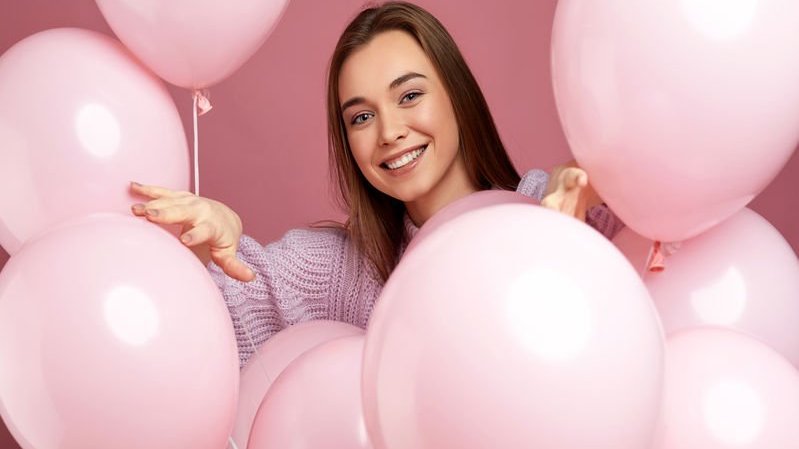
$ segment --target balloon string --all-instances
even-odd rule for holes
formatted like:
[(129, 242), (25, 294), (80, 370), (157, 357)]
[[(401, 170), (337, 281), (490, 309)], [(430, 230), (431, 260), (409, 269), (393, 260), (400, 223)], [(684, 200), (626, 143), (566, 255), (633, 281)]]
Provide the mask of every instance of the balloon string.
[(193, 96), (193, 157), (194, 179), (194, 194), (199, 196), (199, 165), (198, 150), (199, 152), (198, 143), (198, 126), (197, 122), (198, 114), (197, 110), (198, 108), (198, 96), (196, 92)]
[[(194, 174), (194, 191), (195, 195), (199, 196), (199, 168), (198, 115), (201, 116), (210, 111), (213, 107), (209, 100), (209, 95), (208, 91), (195, 90), (193, 93), (193, 120)], [(241, 315), (238, 311), (234, 309), (239, 322), (242, 326), (242, 329), (248, 340), (252, 349), (252, 358), (257, 353), (257, 347), (250, 333), (245, 326)], [(271, 381), (271, 379), (262, 360), (258, 359), (257, 362), (266, 379)], [(232, 437), (229, 437), (229, 443), (232, 449), (239, 449)]]
[(198, 127), (198, 116), (203, 115), (211, 110), (212, 106), (209, 99), (209, 95), (208, 91), (195, 90), (193, 93), (193, 135), (194, 183), (194, 194), (200, 196), (199, 185), (199, 150)]

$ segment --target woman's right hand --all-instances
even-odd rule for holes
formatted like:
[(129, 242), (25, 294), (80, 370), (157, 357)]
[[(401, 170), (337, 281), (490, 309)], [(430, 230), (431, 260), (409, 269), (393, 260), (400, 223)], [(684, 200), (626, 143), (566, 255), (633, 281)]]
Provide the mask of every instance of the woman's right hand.
[(540, 205), (572, 216), (582, 221), (586, 221), (587, 210), (602, 203), (602, 200), (590, 184), (587, 173), (577, 165), (576, 161), (571, 161), (565, 164), (555, 167), (551, 172), (548, 185)]
[(210, 257), (228, 276), (243, 281), (252, 281), (255, 277), (255, 273), (237, 257), (238, 242), (242, 234), (242, 224), (238, 215), (223, 203), (186, 192), (175, 191), (161, 187), (144, 185), (133, 182), (130, 187), (132, 193), (149, 198), (147, 202), (134, 204), (131, 208), (134, 215), (141, 216), (154, 223), (163, 224), (178, 224), (182, 226), (181, 242), (188, 246), (202, 259), (200, 254), (207, 253)]

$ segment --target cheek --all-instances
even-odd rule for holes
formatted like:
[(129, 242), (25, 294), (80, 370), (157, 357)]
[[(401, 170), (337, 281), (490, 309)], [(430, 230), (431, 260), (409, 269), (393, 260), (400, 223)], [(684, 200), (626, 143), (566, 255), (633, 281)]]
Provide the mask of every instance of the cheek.
[(364, 162), (368, 161), (370, 157), (370, 154), (366, 145), (362, 133), (348, 133), (348, 141), (350, 149), (355, 159), (359, 166), (362, 166)]
[(447, 99), (438, 99), (431, 109), (428, 120), (431, 130), (435, 130), (436, 136), (440, 145), (444, 145), (447, 153), (453, 152), (457, 152), (459, 141), (457, 122), (451, 105)]
[(451, 147), (452, 151), (456, 153), (458, 152), (459, 144), (459, 133), (456, 119), (455, 119), (454, 115), (451, 115), (446, 122), (442, 124), (442, 128), (446, 136), (445, 138)]
[(365, 177), (371, 181), (372, 175), (372, 153), (371, 146), (368, 145), (362, 132), (355, 135), (348, 135), (348, 139), (350, 150), (356, 163), (358, 168)]

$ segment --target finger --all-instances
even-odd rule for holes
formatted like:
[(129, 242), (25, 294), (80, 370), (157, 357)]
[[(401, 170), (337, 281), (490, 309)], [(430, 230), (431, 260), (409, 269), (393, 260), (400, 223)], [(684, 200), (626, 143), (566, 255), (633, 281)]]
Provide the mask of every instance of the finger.
[(198, 211), (194, 208), (184, 204), (177, 204), (173, 203), (165, 204), (158, 204), (159, 200), (145, 204), (144, 215), (151, 222), (162, 224), (195, 224), (200, 218)]
[[(583, 170), (575, 167), (570, 167), (564, 171), (564, 179), (563, 183), (566, 190), (572, 189), (576, 187), (584, 187), (584, 184), (580, 184), (581, 178), (585, 173)], [(587, 182), (587, 176), (586, 179)]]
[(546, 208), (555, 210), (559, 210), (559, 204), (560, 202), (557, 195), (553, 193), (553, 194), (548, 195), (541, 200), (540, 205)]
[[(194, 207), (203, 203), (197, 200), (197, 196), (189, 196), (163, 197), (141, 203), (137, 203), (143, 205), (147, 209), (161, 209), (179, 206), (183, 206)], [(198, 213), (199, 215), (199, 208)]]
[(143, 203), (136, 203), (131, 206), (132, 213), (137, 216), (147, 216), (147, 210), (162, 209), (178, 204), (182, 204), (183, 200), (180, 198), (162, 198)]
[(223, 256), (216, 260), (214, 260), (227, 275), (233, 278), (241, 281), (248, 282), (255, 278), (255, 273), (246, 265), (234, 256), (229, 255), (227, 256)]
[(557, 193), (556, 194), (552, 194), (542, 200), (541, 205), (546, 208), (569, 215), (573, 215), (575, 199), (574, 201), (572, 193)]
[(540, 204), (544, 207), (578, 218), (581, 216), (580, 209), (581, 209), (579, 197), (578, 196), (579, 194), (573, 191), (565, 192), (559, 191), (543, 198)]
[(137, 203), (130, 206), (130, 211), (135, 215), (142, 217), (147, 215), (147, 209), (162, 209), (180, 204), (184, 205), (190, 202), (191, 197), (178, 197), (176, 198), (161, 198), (143, 203)]
[(145, 214), (145, 208), (146, 208), (145, 204), (140, 203), (136, 203), (131, 206), (131, 210), (134, 215), (137, 216), (144, 216)]
[(130, 206), (130, 211), (135, 215), (141, 217), (147, 216), (147, 211), (155, 209), (161, 209), (172, 206), (175, 202), (176, 199), (172, 198), (161, 198), (153, 200), (142, 203), (136, 203)]
[(566, 214), (570, 214), (570, 212), (573, 208), (573, 204), (574, 202), (572, 197), (573, 195), (569, 193), (562, 194), (564, 195), (559, 195), (556, 207), (553, 208), (558, 211)]
[(180, 236), (180, 240), (187, 246), (192, 247), (205, 243), (211, 240), (214, 233), (214, 229), (208, 222), (202, 222), (197, 224), (197, 226), (193, 227), (186, 231)]
[(581, 172), (578, 176), (578, 178), (577, 183), (579, 187), (584, 188), (588, 186), (588, 173), (583, 170), (581, 170)]
[(162, 187), (149, 185), (144, 185), (134, 182), (130, 182), (130, 188), (131, 192), (143, 196), (155, 199), (160, 198), (171, 198), (192, 195), (190, 192), (181, 191), (177, 191)]

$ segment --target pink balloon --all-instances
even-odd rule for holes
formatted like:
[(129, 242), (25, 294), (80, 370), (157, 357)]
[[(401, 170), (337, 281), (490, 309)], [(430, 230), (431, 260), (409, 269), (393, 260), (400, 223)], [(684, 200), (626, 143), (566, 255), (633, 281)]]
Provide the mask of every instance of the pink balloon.
[(660, 401), (663, 339), (656, 313), (642, 281), (612, 244), (581, 221), (541, 207), (523, 204), (505, 204), (466, 212), (440, 226), (401, 260), (382, 292), (369, 325), (364, 356), (363, 390), (366, 424), (375, 447), (382, 449), (411, 448), (541, 448), (648, 449)]
[(328, 341), (343, 337), (364, 334), (364, 329), (342, 322), (323, 320), (314, 320), (293, 325), (269, 338), (250, 359), (241, 372), (238, 409), (232, 437), (240, 449), (246, 448), (256, 414), (267, 392), (274, 381), (292, 361), (307, 351)]
[(183, 190), (188, 188), (189, 161), (187, 143), (180, 119), (170, 95), (160, 81), (134, 60), (118, 42), (97, 32), (65, 28), (40, 32), (17, 43), (0, 57), (0, 146), (3, 156), (0, 166), (0, 244), (11, 254), (16, 253), (24, 242), (56, 223), (94, 212), (129, 212), (131, 203), (141, 200), (129, 195), (129, 183), (133, 180)]
[(782, 357), (763, 344), (742, 334), (722, 329), (705, 328), (681, 332), (668, 338), (666, 348), (666, 365), (663, 407), (653, 449), (678, 449), (691, 448), (714, 449), (758, 449), (799, 448), (799, 377), (799, 373)]
[(636, 232), (653, 240), (678, 241), (698, 235), (743, 208), (774, 179), (791, 155), (799, 141), (799, 31), (799, 3), (794, 0), (681, 1), (641, 0), (560, 0), (555, 17), (552, 42), (553, 83), (559, 114), (574, 156), (590, 175), (593, 186), (619, 217)]
[(9, 260), (0, 277), (0, 414), (23, 449), (72, 449), (103, 448), (126, 449), (225, 448), (233, 425), (239, 376), (236, 344), (230, 319), (221, 294), (203, 266), (193, 254), (166, 231), (141, 219), (104, 213), (59, 226), (30, 242)]
[(422, 242), (426, 240), (427, 236), (434, 235), (437, 230), (455, 218), (463, 214), (476, 209), (490, 207), (505, 204), (517, 204), (538, 205), (538, 201), (522, 194), (516, 192), (501, 190), (486, 190), (473, 193), (466, 197), (449, 204), (435, 214), (428, 220), (423, 225), (409, 243), (404, 254), (408, 254), (414, 251), (414, 248)]
[(279, 20), (288, 4), (288, 0), (238, 0), (234, 1), (212, 0), (97, 0), (97, 4), (106, 20), (120, 40), (157, 74), (168, 82), (182, 87), (196, 89), (208, 87), (222, 80), (234, 72), (251, 57), (267, 38)]
[[(639, 274), (642, 279), (645, 278), (649, 269), (648, 265), (654, 242), (641, 236), (628, 227), (624, 227), (619, 232), (612, 240), (614, 244), (625, 256)], [(682, 242), (662, 242), (662, 253), (664, 257), (664, 265), (669, 267), (671, 263), (670, 256), (675, 248), (681, 247)], [(666, 269), (661, 266), (660, 269)]]
[[(745, 208), (734, 216), (696, 237), (681, 243), (677, 251), (665, 259), (665, 271), (658, 273), (646, 273), (644, 280), (654, 301), (667, 334), (688, 328), (706, 325), (723, 326), (753, 335), (781, 354), (799, 368), (799, 262), (789, 243), (769, 222), (750, 209)], [(638, 264), (645, 258), (642, 248), (651, 242), (625, 228), (614, 241), (624, 253)]]
[(248, 449), (270, 449), (274, 448), (297, 449), (372, 449), (364, 425), (360, 386), (364, 337), (360, 335), (335, 339), (320, 345), (306, 352), (293, 361), (277, 379), (267, 394), (255, 419)]

